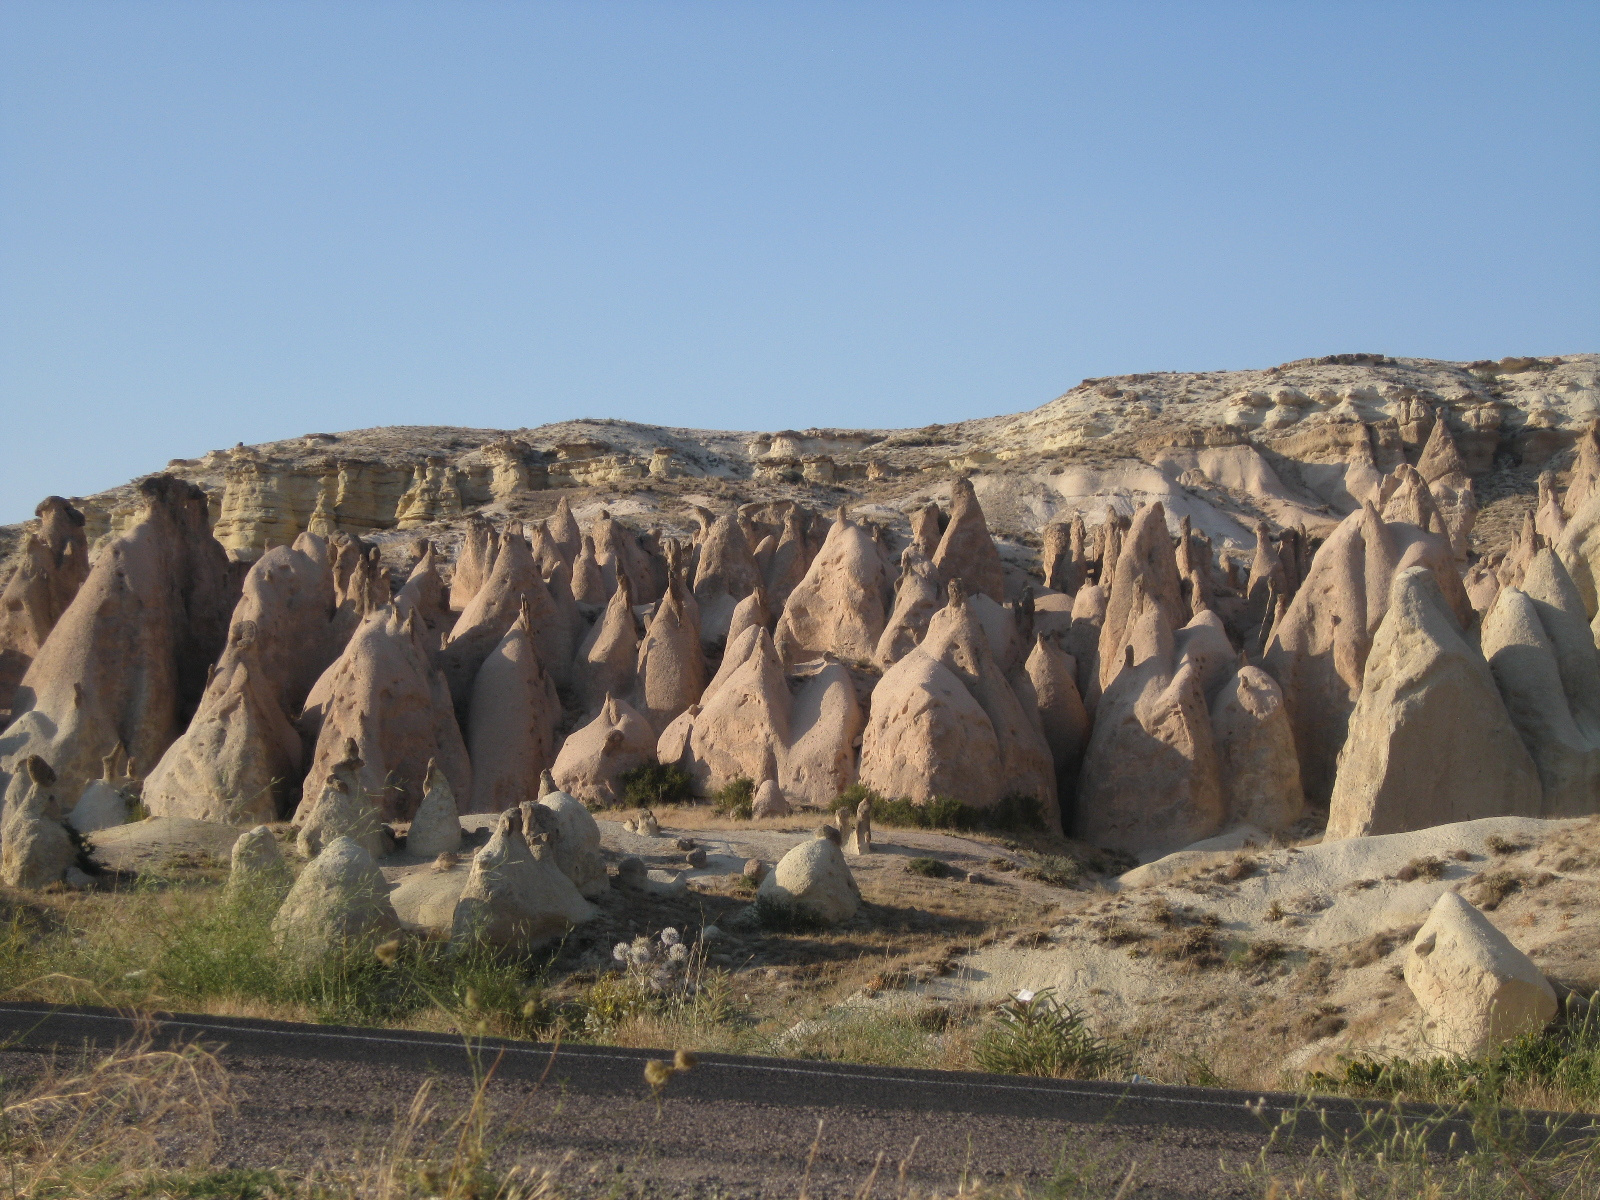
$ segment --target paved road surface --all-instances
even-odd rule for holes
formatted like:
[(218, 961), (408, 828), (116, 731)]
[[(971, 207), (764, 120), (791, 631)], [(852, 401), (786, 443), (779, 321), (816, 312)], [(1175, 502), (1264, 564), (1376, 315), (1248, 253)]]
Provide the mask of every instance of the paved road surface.
[[(1217, 1164), (1254, 1158), (1279, 1114), (1295, 1107), (1294, 1097), (1155, 1085), (1060, 1081), (706, 1054), (695, 1069), (672, 1079), (659, 1109), (643, 1079), (643, 1063), (661, 1052), (585, 1046), (551, 1046), (486, 1038), (477, 1047), (479, 1062), (498, 1062), (491, 1093), (504, 1159), (553, 1163), (570, 1153), (569, 1178), (577, 1191), (668, 1196), (796, 1197), (815, 1141), (808, 1192), (814, 1197), (853, 1196), (883, 1154), (886, 1195), (897, 1164), (911, 1152), (907, 1175), (921, 1188), (951, 1191), (962, 1174), (1043, 1184), (1061, 1172), (1097, 1163), (1109, 1197), (1130, 1163), (1140, 1163), (1132, 1196), (1184, 1198), (1258, 1195)], [(466, 1096), (474, 1064), (460, 1037), (217, 1017), (161, 1015), (157, 1036), (217, 1046), (235, 1084), (239, 1109), (223, 1122), (221, 1159), (229, 1165), (309, 1165), (319, 1158), (345, 1162), (379, 1147), (421, 1083), (432, 1077), (443, 1096)], [(0, 1003), (0, 1072), (16, 1071), (43, 1050), (115, 1045), (133, 1033), (133, 1020), (114, 1011)], [(1330, 1119), (1356, 1127), (1358, 1105), (1334, 1101)]]

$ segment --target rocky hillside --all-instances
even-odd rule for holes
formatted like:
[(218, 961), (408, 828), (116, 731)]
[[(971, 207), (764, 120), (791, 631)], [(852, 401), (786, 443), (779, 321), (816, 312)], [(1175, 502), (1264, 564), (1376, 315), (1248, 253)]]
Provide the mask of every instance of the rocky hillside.
[[(1256, 519), (1322, 536), (1401, 460), (1416, 461), (1439, 413), (1453, 436), (1481, 507), (1470, 545), (1479, 552), (1507, 545), (1533, 495), (1540, 470), (1567, 467), (1576, 438), (1600, 415), (1600, 355), (1461, 363), (1338, 354), (1252, 371), (1145, 374), (1088, 380), (1033, 412), (909, 430), (703, 431), (587, 419), (512, 431), (438, 427), (393, 427), (306, 436), (170, 462), (165, 470), (206, 491), (217, 537), (235, 558), (247, 561), (313, 527), (395, 544), (385, 559), (397, 566), (413, 532), (452, 546), (465, 513), (538, 520), (565, 494), (582, 522), (604, 507), (630, 526), (684, 534), (695, 527), (691, 508), (787, 499), (824, 511), (849, 502), (855, 512), (904, 536), (909, 512), (931, 499), (948, 503), (950, 479), (969, 475), (1007, 560), (1027, 563), (1045, 524), (1080, 513), (1094, 526), (1108, 506), (1129, 517), (1139, 504), (1160, 501), (1175, 523), (1184, 517), (1221, 552), (1249, 556)], [(132, 484), (71, 502), (86, 515), (91, 546), (126, 527), (137, 508)]]

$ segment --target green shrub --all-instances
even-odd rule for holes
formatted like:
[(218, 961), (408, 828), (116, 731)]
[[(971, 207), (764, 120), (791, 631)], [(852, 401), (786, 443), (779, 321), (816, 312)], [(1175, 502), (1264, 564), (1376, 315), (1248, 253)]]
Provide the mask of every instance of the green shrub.
[(1474, 1059), (1450, 1057), (1428, 1060), (1358, 1058), (1341, 1060), (1340, 1070), (1310, 1074), (1305, 1083), (1312, 1090), (1379, 1098), (1405, 1097), (1411, 1100), (1449, 1104), (1499, 1103), (1508, 1088), (1533, 1088), (1546, 1095), (1553, 1092), (1563, 1097), (1563, 1107), (1590, 1112), (1600, 1097), (1600, 998), (1599, 994), (1587, 1001), (1570, 996), (1560, 1019), (1547, 1028), (1525, 1034), (1488, 1055)]
[(740, 776), (732, 780), (716, 792), (712, 798), (713, 807), (718, 814), (736, 819), (749, 819), (753, 816), (754, 781), (747, 777)]
[(846, 789), (828, 808), (835, 813), (843, 809), (855, 811), (863, 800), (871, 801), (871, 820), (877, 826), (939, 830), (976, 830), (999, 831), (1026, 829), (1043, 830), (1044, 822), (1041, 807), (1036, 798), (1019, 794), (1010, 794), (990, 808), (972, 807), (948, 796), (935, 796), (925, 804), (916, 804), (907, 797), (887, 798), (857, 783)]
[(984, 1070), (996, 1073), (1062, 1078), (1101, 1078), (1127, 1070), (1129, 1063), (1126, 1051), (1091, 1032), (1080, 1013), (1059, 1001), (1051, 988), (1034, 993), (1021, 992), (998, 1009), (975, 1045), (974, 1058)]
[(796, 933), (824, 932), (830, 928), (827, 923), (806, 909), (787, 901), (768, 895), (758, 895), (754, 907), (757, 924), (763, 929), (773, 932)]
[(1055, 855), (1040, 855), (1033, 858), (1029, 865), (1019, 873), (1025, 878), (1063, 888), (1074, 887), (1081, 879), (1082, 869), (1079, 863), (1071, 857)]
[(930, 878), (944, 878), (951, 874), (950, 866), (939, 860), (927, 857), (917, 857), (909, 860), (904, 867), (906, 872), (920, 875)]
[(646, 807), (686, 803), (692, 798), (692, 780), (686, 771), (674, 764), (652, 764), (642, 765), (622, 774), (620, 780), (624, 804), (629, 807)]

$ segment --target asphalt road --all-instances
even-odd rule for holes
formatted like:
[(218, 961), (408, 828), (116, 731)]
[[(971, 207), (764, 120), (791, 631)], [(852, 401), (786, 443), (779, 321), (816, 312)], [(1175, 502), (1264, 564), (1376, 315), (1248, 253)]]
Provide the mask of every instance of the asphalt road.
[[(883, 1155), (882, 1186), (891, 1191), (902, 1159), (911, 1183), (949, 1192), (962, 1176), (1041, 1184), (1073, 1170), (1095, 1173), (1110, 1197), (1133, 1162), (1140, 1165), (1128, 1196), (1185, 1198), (1259, 1195), (1218, 1161), (1254, 1160), (1281, 1115), (1304, 1107), (1294, 1096), (1140, 1084), (1064, 1081), (709, 1054), (669, 1083), (658, 1106), (643, 1078), (644, 1063), (667, 1052), (480, 1039), (472, 1048), (454, 1036), (219, 1017), (159, 1014), (158, 1040), (201, 1042), (218, 1049), (234, 1083), (238, 1107), (221, 1125), (220, 1161), (228, 1165), (309, 1165), (370, 1157), (426, 1079), (447, 1099), (467, 1096), (475, 1064), (496, 1066), (490, 1093), (502, 1160), (553, 1163), (571, 1155), (565, 1173), (574, 1191), (661, 1196), (795, 1197), (805, 1176), (811, 1197), (854, 1196)], [(42, 1051), (69, 1052), (118, 1044), (136, 1032), (131, 1016), (107, 1010), (0, 1003), (0, 1072), (13, 1074)], [(1336, 1100), (1319, 1106), (1333, 1128), (1357, 1130), (1368, 1105)], [(1471, 1136), (1467, 1126), (1452, 1122), (1439, 1133)], [(1318, 1118), (1301, 1117), (1301, 1128), (1312, 1134)]]

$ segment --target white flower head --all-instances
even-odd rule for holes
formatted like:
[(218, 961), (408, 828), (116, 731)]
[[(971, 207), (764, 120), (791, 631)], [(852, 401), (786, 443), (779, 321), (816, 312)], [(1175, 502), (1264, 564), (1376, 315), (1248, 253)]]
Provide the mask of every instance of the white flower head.
[(669, 946), (675, 946), (681, 943), (681, 936), (678, 930), (673, 927), (667, 927), (662, 930), (660, 934), (660, 939), (663, 944)]
[(613, 959), (619, 962), (628, 962), (630, 955), (630, 947), (629, 943), (623, 942), (619, 942), (614, 947), (612, 954)]
[(669, 961), (675, 963), (681, 963), (686, 961), (688, 957), (688, 947), (680, 943), (674, 943), (670, 948), (668, 954)]

